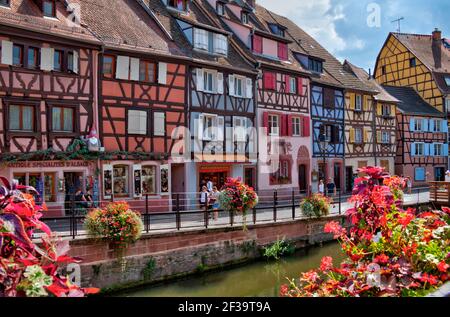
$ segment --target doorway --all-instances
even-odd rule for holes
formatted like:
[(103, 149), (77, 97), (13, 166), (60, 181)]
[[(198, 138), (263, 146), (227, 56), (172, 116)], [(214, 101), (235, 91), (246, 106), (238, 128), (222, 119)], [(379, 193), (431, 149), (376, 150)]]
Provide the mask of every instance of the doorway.
[(225, 172), (211, 172), (209, 173), (200, 173), (200, 178), (199, 189), (201, 190), (202, 187), (206, 185), (208, 181), (212, 181), (213, 185), (214, 186), (215, 186), (220, 190), (225, 184), (227, 177), (227, 173)]
[(336, 189), (339, 190), (341, 189), (341, 175), (342, 171), (341, 164), (339, 163), (335, 163), (334, 166), (334, 182), (336, 186)]
[(346, 169), (346, 181), (345, 190), (348, 194), (349, 193), (353, 191), (354, 182), (353, 171), (353, 167), (351, 166), (347, 166)]
[(435, 170), (435, 181), (442, 182), (446, 181), (445, 180), (445, 168), (443, 167), (436, 167)]
[(65, 196), (65, 208), (66, 210), (70, 210), (71, 206), (71, 201), (75, 198), (75, 194), (78, 188), (81, 188), (83, 191), (83, 173), (71, 172), (64, 172), (64, 180), (65, 184), (64, 188)]
[(255, 189), (256, 189), (255, 174), (255, 169), (253, 168), (245, 168), (244, 181), (245, 184)]
[(307, 173), (307, 166), (303, 164), (300, 164), (298, 170), (299, 184), (299, 188), (300, 192), (303, 192), (308, 190)]

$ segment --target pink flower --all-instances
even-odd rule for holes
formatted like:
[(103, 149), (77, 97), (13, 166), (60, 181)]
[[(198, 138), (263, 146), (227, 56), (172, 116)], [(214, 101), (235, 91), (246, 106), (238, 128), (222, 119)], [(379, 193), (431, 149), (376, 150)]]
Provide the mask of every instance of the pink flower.
[(327, 271), (332, 269), (333, 267), (333, 258), (329, 256), (327, 256), (322, 258), (320, 268), (323, 271)]
[(445, 261), (441, 261), (437, 266), (438, 270), (443, 273), (446, 273), (449, 267), (449, 266)]

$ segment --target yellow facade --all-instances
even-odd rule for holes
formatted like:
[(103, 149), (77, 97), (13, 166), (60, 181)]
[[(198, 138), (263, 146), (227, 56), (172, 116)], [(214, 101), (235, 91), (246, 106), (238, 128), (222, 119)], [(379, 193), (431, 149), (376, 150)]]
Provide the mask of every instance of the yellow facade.
[[(440, 111), (444, 111), (443, 96), (433, 78), (431, 71), (411, 52), (394, 36), (390, 35), (388, 40), (380, 53), (377, 63), (377, 68), (375, 72), (376, 81), (382, 84), (394, 86), (406, 86), (414, 88), (428, 103)], [(415, 58), (416, 66), (410, 65), (411, 58)]]

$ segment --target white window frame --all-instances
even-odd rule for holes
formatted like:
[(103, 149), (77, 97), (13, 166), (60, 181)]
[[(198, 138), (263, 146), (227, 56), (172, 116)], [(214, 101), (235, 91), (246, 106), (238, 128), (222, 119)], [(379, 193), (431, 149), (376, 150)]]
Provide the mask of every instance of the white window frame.
[[(280, 124), (280, 115), (270, 114), (268, 115), (269, 135), (272, 136), (279, 136), (281, 131), (279, 130), (281, 129)], [(276, 132), (273, 131), (275, 130)]]
[(194, 28), (194, 39), (193, 37), (194, 48), (204, 51), (208, 51), (209, 49), (209, 32), (206, 30), (199, 28)]
[(442, 120), (438, 119), (430, 119), (433, 120), (434, 124), (434, 128), (432, 132), (439, 133), (443, 132), (442, 129)]
[[(248, 123), (246, 117), (237, 116), (233, 116), (233, 140), (234, 142), (245, 143), (247, 139), (247, 127)], [(236, 124), (240, 121), (241, 125)]]
[[(222, 126), (224, 123), (224, 117), (219, 117), (218, 115), (214, 114), (202, 113), (201, 117), (203, 121), (201, 124), (203, 133), (202, 134), (202, 140), (205, 141), (223, 141), (223, 131), (218, 130), (221, 126), (222, 130), (224, 127), (219, 125), (219, 121), (222, 121)], [(208, 129), (207, 123), (209, 119), (210, 121), (211, 119), (211, 129)]]
[(445, 99), (446, 103), (446, 108), (447, 112), (450, 112), (450, 97), (448, 97)]
[(361, 111), (363, 110), (362, 103), (362, 96), (357, 94), (355, 98), (355, 111)]
[[(225, 12), (225, 7), (223, 3), (217, 2), (217, 14), (221, 16), (223, 16)], [(218, 9), (221, 8), (221, 10)]]
[(363, 129), (361, 128), (356, 128), (354, 129), (355, 137), (355, 143), (358, 144), (362, 144), (363, 142)]
[(241, 15), (241, 22), (244, 24), (248, 24), (249, 22), (249, 18), (248, 13), (244, 12)]
[(332, 142), (333, 130), (334, 126), (329, 124), (325, 124), (327, 125), (324, 125), (325, 139), (326, 142)]
[[(234, 96), (237, 97), (244, 98), (246, 94), (246, 86), (245, 88), (246, 82), (246, 78), (242, 76), (234, 75)], [(239, 89), (238, 91), (239, 85), (240, 87), (240, 95), (239, 93)], [(240, 82), (240, 85), (239, 84)]]
[[(415, 143), (415, 151), (414, 156), (424, 156), (425, 154), (425, 143), (421, 142), (419, 143)], [(419, 151), (419, 150), (419, 145), (421, 149), (421, 151)]]
[[(128, 134), (137, 135), (148, 135), (148, 111), (142, 110), (128, 110), (127, 117), (128, 115), (128, 125), (127, 130)], [(130, 121), (130, 117), (135, 117), (139, 118), (139, 124), (135, 123), (134, 122), (130, 124), (131, 120)], [(143, 116), (145, 113), (145, 123)]]
[(423, 124), (423, 120), (421, 119), (416, 119), (414, 122), (414, 131), (417, 132), (423, 132), (424, 129)]
[(292, 136), (302, 136), (302, 121), (300, 117), (292, 117)]
[(391, 106), (387, 104), (382, 104), (382, 115), (385, 116), (391, 116)]
[(215, 54), (224, 55), (224, 56), (228, 55), (228, 39), (225, 35), (217, 33), (213, 33), (213, 50), (212, 50)]
[[(217, 85), (216, 84), (217, 76), (217, 72), (213, 70), (205, 69), (203, 69), (203, 91), (209, 93), (215, 93)], [(211, 84), (211, 90), (208, 88), (210, 82)]]
[[(445, 156), (444, 153), (444, 144), (440, 143), (434, 143), (433, 145), (434, 149), (433, 150), (434, 156)], [(437, 151), (437, 148), (439, 148), (439, 151)]]
[(445, 76), (445, 78), (444, 79), (447, 86), (450, 87), (450, 76)]
[(297, 78), (293, 77), (290, 77), (289, 82), (290, 86), (289, 89), (291, 94), (297, 94), (298, 89), (297, 87), (298, 83), (297, 82)]
[(391, 136), (390, 132), (384, 131), (382, 131), (382, 141), (381, 139), (382, 144), (390, 144), (391, 142)]

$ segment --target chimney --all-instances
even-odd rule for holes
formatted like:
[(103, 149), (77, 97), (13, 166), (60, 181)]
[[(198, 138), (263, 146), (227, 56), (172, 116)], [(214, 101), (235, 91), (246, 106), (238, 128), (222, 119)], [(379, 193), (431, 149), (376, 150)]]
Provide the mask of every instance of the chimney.
[(432, 34), (432, 51), (435, 63), (435, 68), (439, 70), (442, 66), (442, 53), (441, 49), (442, 43), (442, 32), (437, 28), (436, 27)]

